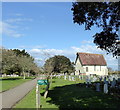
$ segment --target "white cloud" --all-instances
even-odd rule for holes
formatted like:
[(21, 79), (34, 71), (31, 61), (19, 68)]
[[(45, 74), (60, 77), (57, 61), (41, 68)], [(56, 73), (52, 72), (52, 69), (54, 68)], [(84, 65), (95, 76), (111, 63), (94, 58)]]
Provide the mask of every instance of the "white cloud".
[(83, 39), (82, 44), (92, 44), (94, 42), (91, 40), (84, 40)]
[(39, 49), (33, 49), (31, 50), (30, 51), (30, 52), (35, 53), (40, 53), (42, 51)]
[(51, 56), (57, 55), (61, 55), (65, 53), (65, 51), (64, 50), (52, 49), (31, 49), (30, 52), (31, 53), (35, 55), (39, 55), (39, 54), (50, 57)]
[(12, 18), (10, 19), (5, 20), (5, 22), (10, 23), (18, 23), (28, 21), (30, 22), (34, 20), (30, 18)]
[(46, 45), (38, 45), (34, 46), (30, 45), (31, 46), (24, 45), (22, 45), (17, 48), (26, 49), (42, 49), (46, 47)]
[[(24, 34), (23, 34), (19, 31), (27, 30), (30, 28), (25, 26), (23, 27), (20, 25), (19, 24), (26, 22), (30, 22), (34, 20), (30, 18), (24, 18), (23, 19), (23, 14), (18, 13), (14, 14), (11, 14), (13, 17), (13, 15), (17, 17), (18, 18), (13, 18), (7, 19), (3, 21), (0, 21), (0, 28), (1, 26), (0, 30), (0, 34), (6, 35), (12, 37), (16, 37), (16, 38), (24, 36)], [(22, 18), (20, 18), (21, 16)]]
[(85, 45), (81, 45), (80, 47), (74, 47), (76, 46), (70, 47), (76, 52), (81, 52), (94, 53), (102, 53), (100, 54), (104, 53), (100, 48), (99, 50), (96, 46), (92, 45), (87, 45), (89, 44)]
[(25, 35), (23, 34), (22, 34), (15, 30), (19, 27), (15, 26), (14, 26), (5, 22), (0, 21), (0, 27), (1, 31), (0, 29), (1, 34), (4, 34), (11, 37), (21, 37)]
[(105, 51), (101, 51), (103, 50), (97, 48), (96, 46), (92, 45), (82, 45), (79, 47), (72, 46), (71, 48), (67, 49), (62, 49), (64, 50), (58, 49), (42, 49), (34, 48), (36, 49), (32, 49), (28, 52), (34, 57), (40, 59), (42, 59), (41, 61), (39, 60), (39, 62), (44, 63), (45, 59), (46, 59), (55, 55), (63, 55), (69, 58), (70, 58), (70, 60), (74, 62), (76, 57), (76, 53), (79, 52), (94, 53), (99, 54), (103, 54), (105, 58), (109, 68), (110, 67), (111, 67), (115, 70), (119, 69), (118, 68), (118, 60), (116, 58), (112, 58), (114, 57), (110, 54), (107, 55)]
[(23, 14), (19, 13), (17, 13), (13, 15), (17, 16), (23, 16)]

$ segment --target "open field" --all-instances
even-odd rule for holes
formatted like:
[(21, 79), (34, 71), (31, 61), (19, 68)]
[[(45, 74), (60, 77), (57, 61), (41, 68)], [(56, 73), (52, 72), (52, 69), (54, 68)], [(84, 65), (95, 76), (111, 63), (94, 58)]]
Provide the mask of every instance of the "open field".
[(28, 79), (28, 77), (25, 79), (22, 78), (24, 77), (3, 77), (5, 78), (1, 78), (0, 81), (1, 89), (0, 87), (0, 92), (8, 90), (21, 84), (34, 78), (35, 77), (29, 77)]
[[(40, 91), (41, 97), (40, 101), (42, 106), (42, 108), (56, 108), (60, 109), (67, 108), (88, 108), (92, 109), (95, 108), (102, 109), (109, 108), (111, 109), (116, 108), (114, 109), (120, 108), (120, 99), (117, 99), (112, 96), (105, 94), (101, 92), (97, 92), (94, 90), (90, 88), (86, 88), (85, 86), (81, 86), (78, 84), (76, 84), (81, 82), (79, 81), (80, 82), (71, 81), (60, 79), (53, 79), (52, 82), (52, 84), (49, 91), (48, 96), (45, 100), (43, 97), (45, 90), (45, 86), (41, 86)], [(33, 89), (27, 96), (22, 99), (19, 103), (14, 106), (14, 108), (35, 108), (35, 89)], [(82, 82), (84, 81), (80, 81)]]

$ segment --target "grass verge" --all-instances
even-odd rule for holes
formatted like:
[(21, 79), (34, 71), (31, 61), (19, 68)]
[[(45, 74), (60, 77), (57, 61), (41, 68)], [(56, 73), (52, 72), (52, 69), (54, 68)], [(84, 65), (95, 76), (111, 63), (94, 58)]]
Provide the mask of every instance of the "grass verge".
[(25, 79), (22, 78), (24, 77), (5, 77), (0, 79), (0, 83), (1, 87), (0, 88), (0, 92), (2, 92), (8, 90), (21, 84), (34, 78), (35, 77), (29, 77), (28, 79), (28, 77)]

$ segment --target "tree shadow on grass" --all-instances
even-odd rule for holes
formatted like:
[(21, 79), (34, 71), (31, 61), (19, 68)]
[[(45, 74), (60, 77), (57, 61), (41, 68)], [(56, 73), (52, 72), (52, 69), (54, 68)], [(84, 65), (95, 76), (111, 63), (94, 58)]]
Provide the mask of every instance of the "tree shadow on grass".
[(120, 100), (116, 99), (113, 97), (109, 95), (105, 94), (104, 94), (101, 92), (97, 92), (91, 89), (92, 88), (87, 88), (84, 86), (79, 86), (75, 84), (71, 84), (73, 85), (68, 85), (60, 87), (56, 87), (51, 90), (49, 90), (48, 94), (48, 98), (49, 96), (51, 100), (47, 100), (48, 103), (54, 104), (58, 106), (60, 110), (63, 109), (92, 109), (92, 110), (97, 109), (103, 109), (108, 108), (114, 110), (112, 109), (116, 109), (120, 108)]

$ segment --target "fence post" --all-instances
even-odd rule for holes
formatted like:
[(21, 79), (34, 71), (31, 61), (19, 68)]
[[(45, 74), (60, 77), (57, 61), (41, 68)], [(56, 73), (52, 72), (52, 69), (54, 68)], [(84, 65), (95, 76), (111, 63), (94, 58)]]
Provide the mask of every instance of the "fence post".
[(36, 88), (36, 109), (38, 110), (40, 107), (40, 96), (39, 89), (39, 85), (37, 83)]

